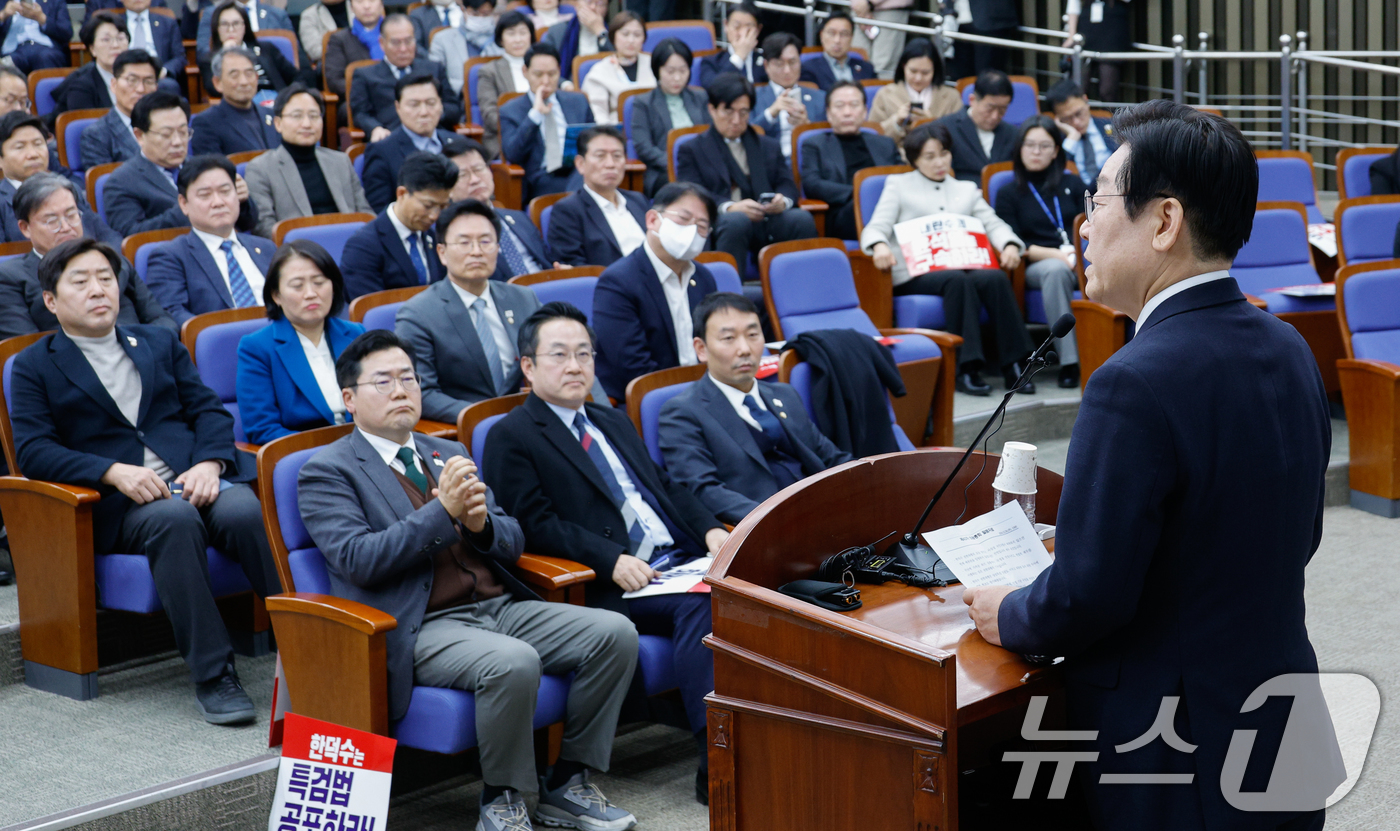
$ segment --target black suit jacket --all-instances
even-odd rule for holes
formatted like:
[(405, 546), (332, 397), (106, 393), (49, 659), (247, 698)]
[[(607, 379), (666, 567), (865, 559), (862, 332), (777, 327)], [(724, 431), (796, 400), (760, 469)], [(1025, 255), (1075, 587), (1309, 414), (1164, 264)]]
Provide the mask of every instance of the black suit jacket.
[[(816, 84), (823, 91), (829, 90), (836, 82), (835, 74), (823, 56), (803, 62), (800, 80)], [(846, 60), (852, 71), (853, 79), (857, 81), (876, 78), (877, 72), (871, 63), (854, 52), (849, 52)]]
[(257, 474), (253, 456), (234, 449), (233, 418), (215, 393), (205, 386), (177, 334), (165, 327), (116, 326), (117, 341), (135, 363), (143, 385), (137, 423), (128, 422), (76, 344), (62, 331), (46, 336), (20, 353), (13, 365), (10, 415), (20, 467), (26, 477), (98, 489), (102, 497), (93, 512), (94, 547), (99, 554), (112, 551), (122, 517), (134, 503), (114, 488), (100, 482), (113, 462), (141, 466), (148, 446), (178, 475), (201, 461), (220, 461), (226, 466), (222, 478), (236, 482), (249, 482)]
[[(405, 160), (417, 150), (406, 129), (397, 124), (391, 135), (378, 142), (371, 143), (365, 150), (363, 172), (361, 177), (367, 200), (374, 211), (382, 212), (387, 205), (395, 199), (398, 172)], [(437, 129), (437, 136), (440, 142), (445, 142), (453, 133), (447, 130)]]
[(731, 185), (738, 184), (743, 198), (754, 199), (764, 192), (780, 192), (796, 206), (799, 198), (789, 163), (782, 153), (780, 143), (775, 139), (758, 133), (749, 126), (740, 138), (746, 154), (750, 172), (745, 176), (717, 129), (712, 127), (677, 150), (677, 180), (698, 183), (719, 205), (731, 201)]
[(1400, 194), (1400, 148), (1396, 152), (1377, 161), (1372, 164), (1369, 171), (1369, 176), (1371, 187), (1371, 195), (1389, 195)]
[[(647, 164), (644, 189), (647, 194), (652, 194), (668, 181), (667, 145), (669, 131), (674, 127), (664, 92), (656, 89), (634, 99), (631, 122), (628, 126), (636, 157)], [(685, 87), (681, 93), (681, 98), (693, 125), (710, 124), (710, 119), (707, 107), (708, 99), (704, 91), (695, 87)]]
[[(725, 49), (713, 55), (707, 56), (701, 59), (699, 80), (692, 79), (698, 86), (707, 88), (709, 84), (717, 75), (729, 72), (738, 72), (742, 71), (731, 62), (729, 49)], [(752, 83), (756, 86), (767, 83), (768, 79), (763, 63), (763, 54), (761, 49), (755, 49), (752, 55), (754, 63)]]
[[(628, 553), (627, 525), (601, 473), (586, 454), (578, 438), (543, 400), (533, 394), (493, 427), (482, 462), (482, 473), (505, 512), (519, 521), (531, 553), (569, 558), (592, 568), (599, 576), (587, 589), (587, 604), (626, 613), (621, 588), (610, 579), (619, 556)], [(705, 553), (704, 536), (709, 530), (723, 526), (695, 495), (673, 481), (652, 462), (636, 430), (622, 411), (589, 403), (585, 405), (585, 415), (601, 432), (638, 481), (652, 492), (672, 530), (677, 546), (697, 556)]]
[[(552, 267), (553, 260), (539, 230), (525, 211), (502, 208), (494, 209), (502, 223), (503, 232), (508, 229), (525, 247), (530, 255), (542, 269), (546, 270)], [(517, 275), (511, 273), (504, 256), (498, 256), (498, 265), (496, 273), (492, 275), (492, 280), (507, 281)]]
[[(342, 258), (342, 269), (348, 298), (352, 299), (373, 292), (422, 284), (404, 245), (387, 213), (387, 209), (361, 228), (346, 242)], [(425, 264), (429, 273), (429, 283), (438, 282), (445, 274), (435, 250), (436, 242), (432, 229), (422, 232), (425, 252)]]
[[(188, 227), (190, 222), (178, 204), (176, 186), (166, 173), (143, 155), (138, 155), (124, 163), (107, 177), (103, 196), (104, 208), (108, 223), (117, 233), (126, 236), (143, 231), (172, 228)], [(250, 198), (241, 203), (236, 229), (250, 233), (256, 225), (257, 207)]]
[[(572, 266), (593, 265), (608, 266), (624, 256), (602, 211), (591, 196), (581, 189), (554, 204), (549, 223), (548, 244), (556, 261)], [(646, 229), (645, 216), (650, 204), (641, 194), (619, 189), (630, 213), (645, 235)]]
[[(350, 106), (356, 128), (364, 130), (367, 136), (378, 126), (391, 130), (396, 129), (400, 123), (395, 107), (394, 87), (398, 80), (386, 61), (381, 61), (373, 65), (363, 67), (354, 71), (350, 93)], [(412, 75), (426, 74), (435, 78), (442, 98), (443, 111), (439, 126), (449, 130), (463, 119), (463, 101), (461, 96), (453, 95), (444, 69), (438, 62), (416, 56), (407, 74)]]
[(52, 95), (57, 106), (52, 118), (56, 119), (59, 112), (83, 109), (110, 108), (114, 106), (107, 85), (98, 71), (97, 64), (91, 62), (78, 68), (64, 78), (54, 89)]
[(259, 127), (255, 128), (247, 117), (234, 109), (232, 105), (224, 101), (194, 116), (191, 123), (191, 155), (206, 154), (227, 155), (249, 151), (273, 149), (281, 145), (281, 136), (274, 127), (272, 108), (254, 105), (253, 109), (258, 116)]
[(141, 154), (140, 146), (137, 142), (131, 130), (123, 122), (114, 108), (101, 118), (85, 127), (81, 133), (80, 146), (80, 156), (84, 170), (103, 164), (126, 161)]
[(990, 156), (983, 151), (976, 127), (964, 109), (939, 119), (937, 123), (942, 124), (948, 128), (953, 142), (952, 153), (955, 178), (976, 183), (980, 186), (982, 168), (988, 164), (1012, 160), (1012, 149), (1016, 139), (1017, 128), (1003, 120), (994, 131), (994, 140)]
[[(827, 132), (806, 141), (803, 146), (801, 170), (803, 192), (810, 197), (827, 202), (834, 209), (853, 200), (853, 190), (840, 140), (833, 132)], [(865, 144), (871, 155), (875, 166), (897, 165), (903, 163), (897, 145), (888, 137), (861, 132)]]
[[(1084, 773), (1097, 783), (1101, 772), (1195, 771), (1193, 783), (1168, 787), (1116, 786), (1087, 790), (1098, 827), (1146, 829), (1204, 828), (1258, 829), (1279, 827), (1287, 815), (1240, 812), (1224, 802), (1221, 773), (1235, 729), (1260, 730), (1243, 789), (1264, 791), (1273, 763), (1271, 755), (1291, 714), (1302, 721), (1310, 701), (1278, 697), (1242, 715), (1245, 699), (1262, 683), (1287, 673), (1316, 673), (1318, 664), (1305, 627), (1304, 570), (1321, 540), (1331, 430), (1326, 392), (1310, 348), (1294, 328), (1248, 303), (1229, 277), (1182, 291), (1159, 306), (1131, 341), (1096, 371), (1088, 384), (1076, 423), (1059, 504), (1055, 560), (1031, 585), (1007, 595), (999, 610), (1000, 639), (1013, 652), (1063, 656), (1071, 727), (1097, 729), (1098, 760)], [(1176, 716), (1197, 748), (1189, 758), (1159, 741), (1123, 754), (1113, 748), (1140, 736), (1159, 711), (1165, 696), (1180, 696)], [(1310, 775), (1295, 784), (1320, 790), (1316, 805), (1345, 777), (1329, 765), (1335, 754), (1329, 719), (1307, 747)]]
[[(57, 319), (45, 306), (38, 278), (39, 256), (32, 252), (0, 263), (0, 340), (20, 335), (57, 329), (59, 325)], [(164, 310), (129, 264), (124, 263), (118, 276), (120, 301), (117, 325), (122, 326), (149, 324), (159, 326), (178, 334), (178, 325)]]

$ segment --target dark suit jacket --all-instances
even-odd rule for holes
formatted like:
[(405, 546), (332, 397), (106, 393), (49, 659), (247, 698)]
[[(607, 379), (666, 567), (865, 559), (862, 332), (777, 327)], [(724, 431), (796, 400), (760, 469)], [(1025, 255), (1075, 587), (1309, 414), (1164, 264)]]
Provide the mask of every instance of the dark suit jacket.
[(177, 333), (163, 327), (117, 326), (117, 342), (132, 357), (142, 379), (142, 398), (136, 424), (127, 421), (75, 343), (61, 331), (45, 337), (21, 352), (13, 364), (10, 415), (20, 467), (26, 477), (98, 489), (101, 498), (93, 511), (94, 547), (99, 554), (112, 551), (122, 517), (133, 503), (114, 488), (101, 483), (101, 478), (114, 462), (142, 466), (147, 446), (178, 474), (203, 461), (219, 461), (225, 465), (224, 480), (248, 482), (257, 475), (253, 456), (235, 450), (232, 417), (215, 393), (203, 383)]
[[(356, 128), (364, 130), (367, 137), (373, 129), (381, 126), (393, 131), (400, 123), (395, 107), (395, 86), (397, 79), (385, 60), (357, 69), (354, 74), (350, 102)], [(415, 57), (408, 74), (413, 75), (426, 74), (435, 78), (442, 97), (443, 112), (438, 126), (449, 129), (462, 120), (463, 101), (461, 96), (453, 94), (443, 67), (436, 62), (422, 57)]]
[[(658, 434), (667, 469), (673, 480), (693, 492), (720, 519), (734, 525), (780, 488), (747, 423), (736, 412), (709, 374), (666, 403), (661, 409)], [(852, 459), (850, 455), (834, 446), (809, 418), (795, 389), (786, 384), (757, 381), (756, 389), (769, 411), (777, 415), (806, 477)]]
[[(801, 170), (803, 190), (808, 197), (825, 201), (834, 209), (853, 200), (853, 187), (840, 141), (834, 133), (827, 132), (807, 140), (803, 146)], [(876, 167), (903, 164), (897, 145), (888, 137), (861, 132)]]
[(340, 97), (343, 103), (345, 99), (345, 71), (349, 64), (363, 60), (367, 60), (372, 57), (368, 49), (357, 39), (349, 27), (337, 31), (329, 38), (322, 63), (322, 68), (326, 86)]
[[(647, 164), (644, 189), (647, 194), (654, 194), (668, 179), (667, 141), (669, 132), (674, 127), (664, 94), (659, 88), (634, 99), (631, 123), (628, 128), (637, 158)], [(693, 124), (710, 124), (710, 119), (707, 107), (708, 99), (704, 91), (694, 87), (685, 87), (680, 95)]]
[[(1128, 344), (1097, 370), (1084, 391), (1059, 503), (1055, 560), (1030, 586), (1008, 594), (998, 612), (1001, 641), (1015, 653), (1064, 656), (1071, 727), (1098, 729), (1099, 760), (1086, 772), (1096, 783), (1100, 772), (1195, 770), (1195, 783), (1150, 793), (1127, 785), (1088, 790), (1098, 828), (1276, 828), (1287, 816), (1235, 811), (1223, 801), (1221, 772), (1234, 729), (1259, 729), (1259, 747), (1277, 747), (1291, 704), (1285, 697), (1241, 716), (1246, 697), (1260, 684), (1281, 674), (1318, 672), (1304, 620), (1304, 569), (1321, 540), (1331, 430), (1326, 392), (1310, 349), (1295, 329), (1249, 304), (1232, 278), (1191, 288), (1163, 302)], [(1188, 760), (1159, 740), (1131, 753), (1116, 753), (1113, 746), (1139, 737), (1158, 712), (1164, 696), (1179, 696), (1177, 723), (1189, 722), (1189, 742), (1199, 746)], [(1273, 763), (1250, 760), (1262, 777), (1245, 776), (1244, 790), (1263, 790)], [(1343, 777), (1322, 771), (1308, 782), (1326, 796)], [(1330, 744), (1314, 737), (1311, 765), (1327, 761)]]
[[(85, 0), (85, 13), (83, 20), (97, 11), (108, 10), (117, 10), (124, 13), (124, 7), (119, 0)], [(167, 8), (168, 4), (163, 0), (152, 0), (151, 7)]]
[[(503, 231), (507, 229), (524, 245), (530, 254), (543, 269), (551, 269), (553, 260), (538, 229), (525, 211), (502, 208), (495, 208), (496, 212), (502, 223)], [(498, 267), (491, 280), (506, 281), (517, 275), (511, 273), (503, 256), (498, 256)]]
[[(692, 83), (704, 88), (718, 75), (727, 72), (737, 72), (741, 71), (730, 61), (730, 52), (726, 48), (713, 55), (702, 57), (700, 65), (700, 74), (698, 82), (692, 79)], [(756, 86), (767, 82), (768, 78), (762, 62), (762, 49), (755, 49), (753, 53), (754, 66), (752, 83)]]
[(1003, 120), (994, 131), (994, 140), (990, 156), (984, 152), (975, 126), (965, 109), (941, 118), (936, 122), (947, 126), (953, 142), (952, 160), (955, 177), (962, 180), (974, 182), (980, 186), (982, 168), (987, 164), (1012, 160), (1012, 149), (1016, 139), (1017, 128)]
[(971, 12), (973, 16), (973, 26), (980, 31), (990, 31), (1009, 28), (1014, 28), (1020, 25), (1019, 17), (1015, 0), (980, 0), (971, 4)]
[[(499, 109), (503, 155), (513, 164), (519, 165), (524, 169), (527, 182), (532, 188), (535, 181), (547, 175), (543, 168), (545, 157), (545, 147), (540, 127), (527, 117), (533, 105), (531, 94), (526, 94), (510, 101)], [(556, 95), (556, 105), (561, 107), (567, 124), (593, 124), (594, 120), (591, 107), (586, 96), (579, 92), (559, 91)]]
[[(262, 444), (296, 432), (334, 424), (334, 415), (314, 376), (299, 338), (291, 323), (284, 318), (243, 337), (238, 346), (236, 385), (237, 399), (244, 432), (249, 442)], [(336, 317), (326, 319), (324, 335), (333, 358), (337, 358), (348, 344), (366, 330), (362, 325)]]
[[(380, 141), (369, 144), (365, 151), (362, 178), (367, 201), (375, 212), (382, 212), (387, 205), (395, 199), (398, 172), (405, 160), (417, 150), (406, 129), (397, 124), (391, 135)], [(441, 143), (454, 134), (447, 130), (437, 129), (437, 137)]]
[[(591, 196), (581, 189), (554, 204), (549, 223), (548, 243), (555, 260), (570, 266), (594, 265), (609, 266), (624, 255), (602, 211)], [(619, 189), (629, 211), (645, 235), (646, 229), (645, 215), (651, 204), (641, 194)]]
[(741, 137), (750, 169), (749, 175), (745, 176), (719, 132), (714, 127), (681, 146), (677, 154), (677, 180), (697, 183), (719, 204), (731, 201), (731, 186), (738, 183), (743, 198), (756, 198), (764, 192), (778, 192), (787, 197), (795, 206), (798, 201), (798, 193), (792, 176), (790, 164), (783, 155), (778, 140), (768, 136), (762, 136), (749, 127)]
[(64, 78), (54, 89), (52, 94), (56, 107), (54, 118), (61, 112), (82, 109), (112, 108), (113, 104), (109, 90), (98, 70), (96, 63), (91, 62), (78, 68)]
[[(235, 308), (229, 288), (206, 244), (192, 231), (153, 249), (148, 262), (146, 280), (152, 292), (180, 325), (197, 314)], [(265, 276), (276, 252), (276, 246), (271, 240), (239, 232), (237, 239), (246, 249), (261, 273)]]
[[(167, 174), (143, 155), (137, 155), (112, 172), (106, 181), (103, 199), (107, 220), (113, 229), (125, 237), (142, 231), (190, 226), (188, 219), (178, 204), (176, 187)], [(257, 214), (256, 207), (250, 198), (242, 203), (236, 226), (240, 231), (251, 231), (256, 224)]]
[(281, 136), (272, 124), (273, 116), (271, 107), (253, 106), (261, 125), (260, 129), (255, 128), (244, 114), (237, 112), (228, 102), (222, 102), (194, 116), (191, 122), (191, 155), (206, 154), (227, 155), (249, 151), (273, 149), (281, 145)]
[[(65, 58), (68, 56), (68, 44), (73, 38), (72, 23), (65, 0), (37, 0), (46, 17), (46, 22), (40, 27), (40, 31), (53, 41), (55, 50), (61, 51)], [(0, 43), (7, 39), (14, 17), (9, 17), (0, 23)]]
[(415, 28), (415, 32), (418, 42), (418, 51), (422, 54), (427, 54), (431, 46), (430, 36), (433, 30), (445, 25), (437, 7), (430, 2), (409, 12), (409, 17)]
[[(86, 235), (113, 246), (116, 250), (120, 251), (122, 236), (118, 234), (91, 209), (84, 197), (80, 195), (76, 201), (81, 214), (84, 231)], [(16, 191), (12, 183), (6, 178), (0, 181), (0, 223), (3, 227), (4, 241), (9, 242), (22, 242), (27, 240), (18, 227), (18, 219), (13, 209), (13, 199)]]
[(114, 108), (97, 121), (90, 124), (82, 130), (80, 142), (80, 156), (84, 170), (102, 164), (125, 161), (140, 155), (141, 150), (132, 132), (123, 122)]
[(1396, 152), (1373, 163), (1370, 168), (1369, 173), (1371, 188), (1371, 195), (1387, 195), (1400, 194), (1400, 148)]
[[(444, 547), (461, 539), (468, 548), (463, 526), (456, 522), (435, 498), (415, 511), (396, 475), (357, 429), (318, 452), (302, 467), (298, 479), (298, 498), (305, 528), (325, 558), (332, 594), (373, 607), (394, 617), (398, 625), (385, 636), (390, 720), (401, 718), (407, 710), (413, 686), (413, 654), (417, 634), (426, 610), (433, 573), (433, 556)], [(486, 495), (492, 537), (489, 550), (477, 552), (509, 593), (518, 600), (540, 599), (505, 567), (516, 563), (524, 547), (520, 524), (501, 510), (489, 489)], [(437, 452), (442, 459), (469, 454), (460, 443), (414, 433), (414, 444), (424, 461)]]
[[(0, 263), (0, 340), (24, 334), (53, 330), (59, 327), (57, 319), (45, 306), (38, 278), (39, 256), (32, 252)], [(130, 266), (124, 263), (118, 277), (120, 301), (117, 325), (122, 326), (149, 324), (163, 327), (178, 334), (178, 325), (163, 308)]]
[[(533, 394), (492, 428), (481, 465), (484, 479), (495, 491), (505, 512), (519, 520), (531, 553), (569, 558), (593, 568), (599, 577), (587, 588), (587, 604), (626, 613), (621, 588), (610, 579), (619, 555), (628, 553), (626, 522), (603, 477), (584, 450), (578, 438), (542, 400)], [(631, 471), (633, 478), (651, 491), (678, 546), (697, 556), (704, 553), (704, 536), (709, 530), (723, 526), (693, 494), (673, 481), (652, 462), (636, 430), (622, 411), (587, 403), (584, 411)]]
[[(645, 244), (604, 270), (595, 289), (592, 321), (597, 333), (597, 376), (609, 396), (620, 401), (624, 399), (627, 384), (634, 378), (653, 371), (678, 366), (679, 357), (673, 320), (658, 276), (649, 258)], [(713, 276), (704, 264), (696, 263), (687, 291), (692, 312), (707, 295), (717, 290)]]
[[(256, 8), (258, 31), (269, 29), (282, 29), (296, 32), (296, 27), (292, 25), (290, 17), (284, 9), (259, 1)], [(211, 28), (210, 13), (214, 4), (206, 5), (201, 1), (201, 10), (199, 14), (195, 39), (197, 43), (197, 59), (207, 60), (212, 53), (210, 49), (211, 37)], [(188, 15), (188, 8), (184, 11)]]
[(150, 14), (149, 19), (152, 32), (152, 40), (158, 54), (157, 59), (163, 66), (168, 76), (183, 87), (184, 70), (187, 64), (183, 41), (179, 25), (175, 20), (156, 14)]
[[(421, 285), (417, 272), (387, 213), (391, 208), (386, 208), (373, 220), (354, 233), (346, 243), (342, 257), (342, 269), (348, 298), (353, 299), (362, 295), (393, 288)], [(441, 280), (445, 273), (435, 250), (436, 242), (432, 229), (423, 232), (426, 266), (429, 273), (429, 284)]]
[[(823, 57), (803, 62), (800, 80), (816, 84), (822, 91), (827, 91), (837, 82), (833, 71), (827, 61)], [(854, 81), (877, 78), (877, 72), (871, 63), (853, 52), (847, 54), (847, 64), (851, 68)]]

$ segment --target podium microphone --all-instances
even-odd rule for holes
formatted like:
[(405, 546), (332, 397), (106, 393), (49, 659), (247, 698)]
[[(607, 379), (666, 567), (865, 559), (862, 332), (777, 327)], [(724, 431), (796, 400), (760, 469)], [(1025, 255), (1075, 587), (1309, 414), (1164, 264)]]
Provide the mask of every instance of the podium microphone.
[(1050, 350), (1053, 340), (1067, 336), (1076, 324), (1073, 315), (1068, 313), (1061, 316), (1053, 325), (1051, 334), (1031, 355), (1016, 382), (1007, 392), (1001, 402), (930, 501), (912, 530), (904, 535), (886, 550), (885, 554), (901, 565), (934, 572), (943, 585), (954, 577), (933, 550), (921, 541), (919, 535), (931, 512), (955, 478), (973, 451), (982, 441), (997, 418), (1003, 414), (1011, 399), (1038, 371), (1046, 366), (1054, 354)]

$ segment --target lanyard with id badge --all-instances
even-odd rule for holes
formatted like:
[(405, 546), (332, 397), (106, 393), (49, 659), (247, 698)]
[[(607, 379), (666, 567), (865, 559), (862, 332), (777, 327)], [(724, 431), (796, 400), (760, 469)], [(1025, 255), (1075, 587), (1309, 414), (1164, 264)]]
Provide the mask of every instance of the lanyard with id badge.
[(1056, 225), (1056, 229), (1061, 239), (1060, 250), (1069, 262), (1070, 266), (1074, 266), (1075, 249), (1066, 231), (1059, 199), (1053, 199), (1055, 211), (1053, 215), (1042, 196), (1034, 185), (1030, 185), (1029, 189), (1044, 213)]

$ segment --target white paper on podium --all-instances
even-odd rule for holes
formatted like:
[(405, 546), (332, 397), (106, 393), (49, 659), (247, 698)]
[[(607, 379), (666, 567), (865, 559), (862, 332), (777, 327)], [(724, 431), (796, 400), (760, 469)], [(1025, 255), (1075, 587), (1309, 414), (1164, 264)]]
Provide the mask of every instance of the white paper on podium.
[(1018, 503), (1013, 501), (960, 525), (947, 527), (924, 533), (923, 538), (966, 587), (1004, 585), (1023, 587), (1030, 584), (1053, 560)]

